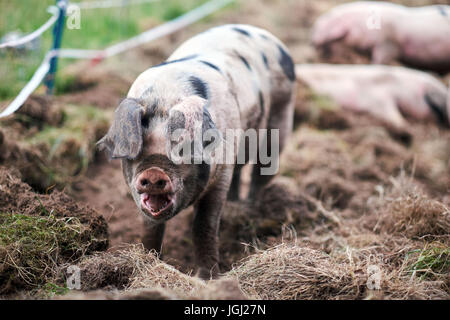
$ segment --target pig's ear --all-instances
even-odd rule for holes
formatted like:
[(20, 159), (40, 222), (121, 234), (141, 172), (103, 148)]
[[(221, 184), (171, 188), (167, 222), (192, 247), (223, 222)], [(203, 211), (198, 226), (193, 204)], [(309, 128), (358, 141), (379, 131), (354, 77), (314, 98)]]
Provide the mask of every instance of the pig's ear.
[(96, 145), (101, 149), (106, 149), (109, 154), (109, 157), (114, 159), (119, 158), (126, 158), (133, 161), (141, 152), (143, 143), (142, 130), (142, 116), (144, 112), (143, 106), (139, 104), (137, 100), (127, 98), (121, 102), (118, 108), (116, 109), (113, 123), (105, 137), (102, 138)]

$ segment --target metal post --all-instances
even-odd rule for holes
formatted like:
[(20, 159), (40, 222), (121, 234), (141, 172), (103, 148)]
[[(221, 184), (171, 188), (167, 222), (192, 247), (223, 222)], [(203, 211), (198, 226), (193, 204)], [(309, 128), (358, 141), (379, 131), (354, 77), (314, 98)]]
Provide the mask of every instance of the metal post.
[[(57, 7), (59, 8), (59, 16), (54, 27), (53, 32), (53, 45), (52, 49), (57, 51), (60, 47), (64, 28), (65, 16), (68, 3), (66, 2), (69, 0), (56, 0)], [(50, 66), (49, 71), (45, 79), (45, 84), (47, 88), (47, 94), (49, 95), (53, 94), (54, 87), (54, 83), (56, 74), (58, 59), (57, 55), (50, 60)]]

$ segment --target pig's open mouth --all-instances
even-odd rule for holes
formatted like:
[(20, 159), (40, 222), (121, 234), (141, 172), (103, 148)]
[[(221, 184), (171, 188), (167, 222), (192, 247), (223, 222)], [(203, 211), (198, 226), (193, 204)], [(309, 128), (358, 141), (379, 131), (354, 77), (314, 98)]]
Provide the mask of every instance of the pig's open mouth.
[(142, 193), (141, 196), (141, 205), (144, 211), (148, 213), (155, 218), (168, 211), (172, 208), (174, 203), (173, 198), (173, 194), (168, 193), (158, 194), (154, 194)]

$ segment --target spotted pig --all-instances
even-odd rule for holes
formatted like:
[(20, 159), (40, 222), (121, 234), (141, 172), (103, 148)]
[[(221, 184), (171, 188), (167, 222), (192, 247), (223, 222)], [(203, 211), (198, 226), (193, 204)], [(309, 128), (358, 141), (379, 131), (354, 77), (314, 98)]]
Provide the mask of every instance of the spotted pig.
[[(221, 137), (225, 137), (227, 129), (234, 129), (240, 132), (249, 129), (278, 129), (280, 151), (292, 129), (296, 81), (294, 65), (285, 45), (267, 31), (247, 25), (225, 25), (210, 29), (186, 41), (166, 61), (143, 72), (132, 85), (127, 96), (120, 104), (115, 112), (114, 121), (107, 134), (98, 144), (107, 150), (112, 159), (121, 159), (124, 177), (139, 210), (144, 217), (146, 230), (143, 242), (146, 248), (160, 250), (166, 221), (188, 207), (194, 204), (193, 240), (199, 276), (203, 278), (216, 277), (219, 271), (218, 234), (220, 215), (227, 197), (232, 200), (239, 197), (240, 174), (243, 164), (210, 162), (190, 163), (175, 163), (169, 155), (170, 145), (169, 136), (179, 129), (185, 129), (189, 138), (196, 123), (200, 122), (202, 132), (214, 130)], [(268, 165), (258, 158), (253, 168), (249, 197), (254, 199), (273, 176), (261, 174), (261, 169)], [(242, 133), (230, 143), (234, 151), (240, 150), (245, 140)], [(272, 149), (271, 140), (267, 136), (268, 150)], [(265, 141), (259, 138), (258, 147)], [(209, 144), (199, 146), (206, 150)]]

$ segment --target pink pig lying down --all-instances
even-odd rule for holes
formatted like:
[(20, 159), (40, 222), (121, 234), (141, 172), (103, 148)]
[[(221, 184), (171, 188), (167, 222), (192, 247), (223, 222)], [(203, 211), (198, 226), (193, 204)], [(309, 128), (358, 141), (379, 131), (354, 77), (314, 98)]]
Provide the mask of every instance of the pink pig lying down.
[(410, 8), (392, 3), (360, 1), (336, 6), (317, 20), (313, 28), (312, 41), (317, 48), (324, 48), (333, 43), (340, 43), (359, 51), (371, 53), (372, 63), (385, 64), (397, 60), (411, 66), (421, 68), (433, 70), (443, 73), (450, 71), (450, 5), (438, 5)]
[(417, 120), (432, 120), (440, 122), (447, 126), (450, 122), (450, 93), (442, 82), (427, 73), (400, 67), (377, 65), (342, 65), (320, 64), (298, 64), (296, 68), (297, 78), (305, 83), (316, 93), (329, 97), (341, 107), (351, 111), (368, 113), (397, 127), (401, 127), (406, 124), (404, 115)]

